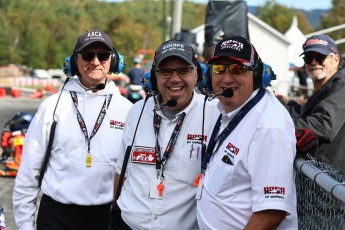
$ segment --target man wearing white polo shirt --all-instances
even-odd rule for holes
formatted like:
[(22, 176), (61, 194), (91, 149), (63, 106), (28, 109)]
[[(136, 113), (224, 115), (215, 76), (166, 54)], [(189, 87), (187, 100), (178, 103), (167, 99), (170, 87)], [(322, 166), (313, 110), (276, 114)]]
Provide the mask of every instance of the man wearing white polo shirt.
[(269, 66), (262, 62), (253, 45), (243, 37), (235, 36), (236, 37), (225, 38), (216, 45), (213, 56), (209, 61), (212, 74), (212, 85), (215, 92), (229, 90), (233, 91), (233, 97), (219, 97), (218, 108), (221, 112), (210, 139), (203, 164), (203, 176), (199, 184), (198, 191), (197, 217), (200, 229), (298, 229), (297, 218), (296, 195), (293, 164), (296, 152), (296, 146), (295, 129), (290, 115), (273, 94), (265, 89), (275, 77)]

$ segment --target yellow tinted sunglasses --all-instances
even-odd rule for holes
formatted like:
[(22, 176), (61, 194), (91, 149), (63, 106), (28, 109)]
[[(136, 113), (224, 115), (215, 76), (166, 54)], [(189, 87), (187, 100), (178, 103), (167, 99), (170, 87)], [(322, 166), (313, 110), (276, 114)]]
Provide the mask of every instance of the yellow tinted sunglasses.
[(236, 64), (214, 64), (213, 63), (212, 68), (213, 73), (218, 74), (224, 74), (226, 70), (226, 68), (228, 68), (231, 74), (241, 74), (248, 70), (252, 70), (255, 68), (242, 65)]

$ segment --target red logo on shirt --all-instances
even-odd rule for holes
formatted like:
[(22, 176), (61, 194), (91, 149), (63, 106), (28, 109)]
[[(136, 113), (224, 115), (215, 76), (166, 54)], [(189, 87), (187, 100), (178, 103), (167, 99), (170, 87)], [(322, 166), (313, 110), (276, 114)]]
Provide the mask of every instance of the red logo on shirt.
[(276, 194), (285, 195), (285, 188), (283, 187), (279, 187), (272, 186), (268, 187), (264, 187), (264, 194)]
[(125, 123), (120, 121), (110, 120), (110, 128), (121, 129), (123, 130), (124, 128)]
[(233, 155), (237, 155), (239, 151), (239, 148), (238, 148), (229, 142), (227, 146), (226, 147)]
[(201, 141), (203, 138), (204, 143), (205, 142), (207, 141), (207, 137), (205, 134), (204, 136), (199, 134), (188, 134), (187, 137), (187, 141), (192, 141), (197, 140)]
[(132, 162), (135, 163), (153, 164), (155, 164), (156, 163), (155, 150), (154, 148), (142, 147), (134, 147), (134, 149), (132, 153)]

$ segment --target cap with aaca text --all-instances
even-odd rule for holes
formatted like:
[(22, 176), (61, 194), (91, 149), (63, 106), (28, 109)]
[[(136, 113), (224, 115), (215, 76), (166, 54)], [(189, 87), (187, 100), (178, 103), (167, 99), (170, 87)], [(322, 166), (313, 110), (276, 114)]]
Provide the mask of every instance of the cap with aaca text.
[(207, 62), (210, 64), (221, 58), (228, 58), (235, 61), (247, 66), (254, 66), (257, 55), (256, 51), (252, 44), (246, 39), (244, 37), (238, 36), (232, 36), (234, 37), (229, 37), (225, 38), (217, 43), (214, 49), (214, 52), (212, 58)]
[(97, 42), (103, 43), (105, 45), (111, 50), (113, 50), (113, 44), (112, 40), (109, 35), (99, 30), (91, 30), (93, 31), (88, 31), (78, 37), (78, 40), (75, 49), (78, 52), (82, 51), (84, 49), (90, 45)]
[(190, 64), (194, 65), (193, 61), (195, 57), (194, 58), (194, 53), (193, 48), (189, 45), (183, 42), (176, 40), (170, 40), (165, 42), (156, 50), (154, 60), (153, 66), (159, 66), (160, 63), (165, 59), (169, 57), (175, 56), (181, 58)]
[(304, 52), (300, 55), (302, 55), (308, 52), (316, 52), (320, 53), (324, 55), (328, 55), (332, 53), (338, 54), (338, 50), (337, 47), (333, 39), (327, 35), (314, 35), (307, 39), (303, 45), (303, 48)]

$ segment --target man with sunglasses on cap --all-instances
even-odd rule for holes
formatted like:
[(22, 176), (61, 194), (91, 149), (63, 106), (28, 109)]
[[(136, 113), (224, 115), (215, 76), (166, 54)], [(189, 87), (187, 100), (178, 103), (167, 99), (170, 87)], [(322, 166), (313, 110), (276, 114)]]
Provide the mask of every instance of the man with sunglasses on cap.
[(278, 93), (276, 95), (286, 107), (292, 116), (296, 128), (300, 128), (307, 129), (315, 133), (318, 140), (318, 149), (317, 156), (324, 162), (333, 165), (337, 169), (345, 173), (345, 105), (344, 101), (345, 95), (345, 71), (343, 68), (343, 61), (341, 56), (333, 39), (327, 35), (314, 35), (306, 40), (303, 46), (304, 52), (300, 55), (304, 55), (305, 68), (308, 75), (313, 81), (314, 93), (303, 106)]
[(295, 129), (291, 118), (287, 111), (270, 91), (265, 89), (275, 77), (270, 67), (262, 62), (253, 45), (243, 37), (235, 36), (222, 39), (215, 47), (213, 57), (208, 61), (212, 74), (212, 87), (215, 92), (229, 90), (233, 91), (233, 97), (219, 97), (218, 109), (221, 113), (215, 126), (207, 148), (205, 160), (202, 165), (203, 173), (198, 189), (200, 198), (197, 205), (199, 229), (298, 229), (297, 218), (296, 195), (293, 164), (296, 151)]
[[(118, 71), (120, 62), (119, 55), (115, 50), (110, 35), (98, 30), (94, 30), (81, 34), (78, 38), (73, 54), (67, 58), (64, 71), (70, 75), (58, 93), (47, 98), (40, 106), (30, 125), (26, 136), (22, 160), (15, 183), (13, 194), (13, 204), (15, 220), (19, 230), (35, 230), (35, 215), (37, 207), (37, 200), (40, 189), (43, 193), (40, 203), (37, 218), (37, 229), (62, 230), (107, 229), (109, 218), (110, 204), (112, 200), (115, 166), (120, 145), (126, 116), (132, 104), (120, 94), (118, 89), (112, 81), (105, 78), (108, 73)], [(50, 154), (45, 171), (41, 171), (46, 154), (50, 140), (52, 144)], [(43, 181), (39, 178), (44, 174)]]
[[(126, 179), (123, 185), (121, 194), (117, 202), (121, 212), (123, 221), (121, 229), (151, 229), (170, 230), (183, 229), (187, 230), (199, 229), (196, 218), (196, 202), (195, 198), (197, 186), (193, 185), (201, 170), (201, 162), (204, 144), (208, 142), (215, 120), (219, 113), (215, 107), (214, 101), (205, 101), (203, 95), (194, 92), (195, 85), (202, 80), (202, 70), (196, 60), (193, 48), (184, 42), (173, 40), (165, 41), (156, 51), (150, 77), (144, 81), (144, 87), (149, 89), (148, 95), (155, 94), (134, 104), (128, 115), (121, 148), (121, 154), (117, 163), (117, 180), (123, 167), (124, 157), (127, 147), (132, 146), (126, 172)], [(139, 118), (141, 111), (143, 112), (140, 120)]]

